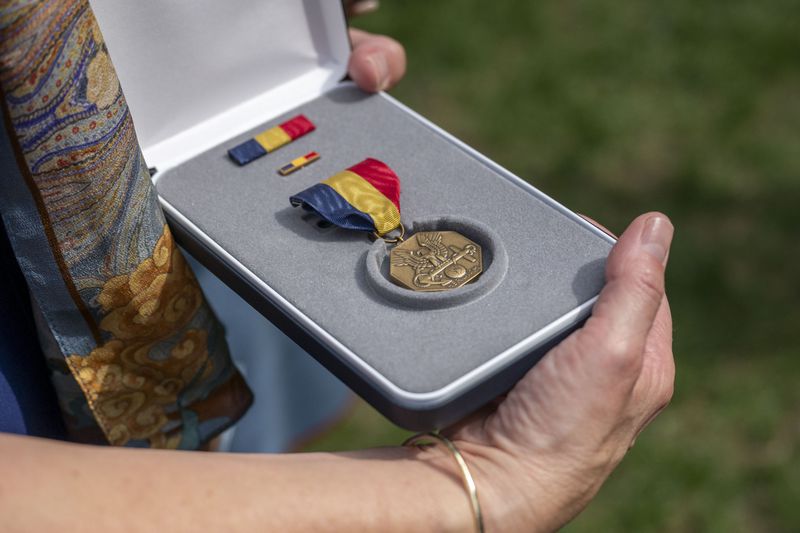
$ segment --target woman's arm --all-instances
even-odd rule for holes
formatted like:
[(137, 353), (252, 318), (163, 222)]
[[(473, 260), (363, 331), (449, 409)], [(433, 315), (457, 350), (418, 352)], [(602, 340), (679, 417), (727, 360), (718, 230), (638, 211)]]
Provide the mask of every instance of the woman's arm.
[(447, 462), (450, 458), (433, 450), (422, 452), (406, 448), (391, 448), (342, 454), (326, 453), (263, 455), (165, 451), (86, 446), (21, 436), (0, 435), (0, 511), (3, 531), (183, 531), (425, 531), (470, 531), (471, 510), (461, 482)]
[[(0, 517), (5, 531), (125, 530), (294, 531), (471, 531), (472, 511), (451, 457), (439, 448), (422, 450), (395, 448), (338, 454), (246, 455), (102, 448), (0, 434)], [(671, 319), (664, 293), (664, 272), (673, 230), (666, 216), (651, 213), (635, 220), (617, 242), (607, 262), (607, 282), (587, 323), (550, 352), (515, 387), (506, 398), (448, 432), (460, 448), (475, 478), (489, 531), (551, 531), (566, 523), (585, 507), (643, 429), (670, 400), (675, 372), (671, 348)]]

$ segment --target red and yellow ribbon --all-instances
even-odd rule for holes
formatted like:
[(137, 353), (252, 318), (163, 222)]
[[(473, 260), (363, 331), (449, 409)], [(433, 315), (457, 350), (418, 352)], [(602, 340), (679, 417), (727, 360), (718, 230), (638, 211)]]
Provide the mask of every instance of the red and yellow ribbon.
[(400, 226), (400, 184), (398, 176), (384, 163), (376, 159), (369, 158), (291, 197), (290, 202), (295, 206), (302, 206), (315, 212), (324, 219), (342, 228), (362, 231), (375, 232), (381, 236)]

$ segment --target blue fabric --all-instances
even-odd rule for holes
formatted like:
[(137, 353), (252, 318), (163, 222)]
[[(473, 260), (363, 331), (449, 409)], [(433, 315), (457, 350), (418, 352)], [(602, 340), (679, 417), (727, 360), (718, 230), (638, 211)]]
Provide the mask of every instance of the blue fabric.
[(7, 238), (4, 225), (0, 222), (0, 432), (12, 433), (62, 439), (66, 437), (61, 415), (42, 352), (38, 344), (26, 285)]
[(323, 183), (319, 183), (290, 197), (290, 201), (293, 206), (301, 206), (314, 212), (327, 221), (339, 227), (346, 229), (370, 232), (376, 231), (373, 219), (367, 214), (355, 208), (330, 186)]
[(267, 154), (267, 152), (258, 142), (253, 139), (251, 139), (233, 148), (228, 150), (229, 157), (241, 166), (246, 165), (254, 160)]

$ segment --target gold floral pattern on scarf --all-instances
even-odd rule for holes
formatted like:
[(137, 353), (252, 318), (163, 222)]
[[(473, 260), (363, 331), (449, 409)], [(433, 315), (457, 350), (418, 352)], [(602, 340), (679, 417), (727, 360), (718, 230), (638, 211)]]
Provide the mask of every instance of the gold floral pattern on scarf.
[(88, 356), (71, 355), (67, 361), (97, 415), (103, 419), (111, 445), (123, 445), (133, 439), (148, 439), (154, 447), (176, 447), (180, 439), (180, 433), (163, 435), (162, 431), (177, 414), (166, 409), (178, 400), (177, 394), (194, 380), (206, 378), (212, 371), (212, 363), (208, 356), (207, 333), (200, 329), (187, 329), (178, 340), (174, 340), (174, 333), (186, 327), (202, 303), (202, 295), (192, 272), (174, 242), (166, 224), (151, 256), (147, 258), (130, 274), (117, 276), (107, 281), (97, 299), (105, 314), (100, 323), (100, 329), (111, 334), (112, 338), (92, 351)]

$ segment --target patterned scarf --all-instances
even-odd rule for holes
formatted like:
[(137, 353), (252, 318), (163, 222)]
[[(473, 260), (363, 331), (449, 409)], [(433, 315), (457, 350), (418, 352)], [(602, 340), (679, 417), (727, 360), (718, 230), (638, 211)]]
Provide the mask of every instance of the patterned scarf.
[(222, 329), (206, 302), (191, 270), (175, 244), (160, 208), (139, 148), (131, 117), (101, 34), (87, 0), (1, 0), (0, 5), (0, 80), (2, 112), (18, 171), (5, 168), (0, 184), (0, 209), (32, 296), (41, 342), (67, 425), (74, 440), (122, 445), (196, 449), (237, 420), (252, 402), (251, 392), (231, 363)]

